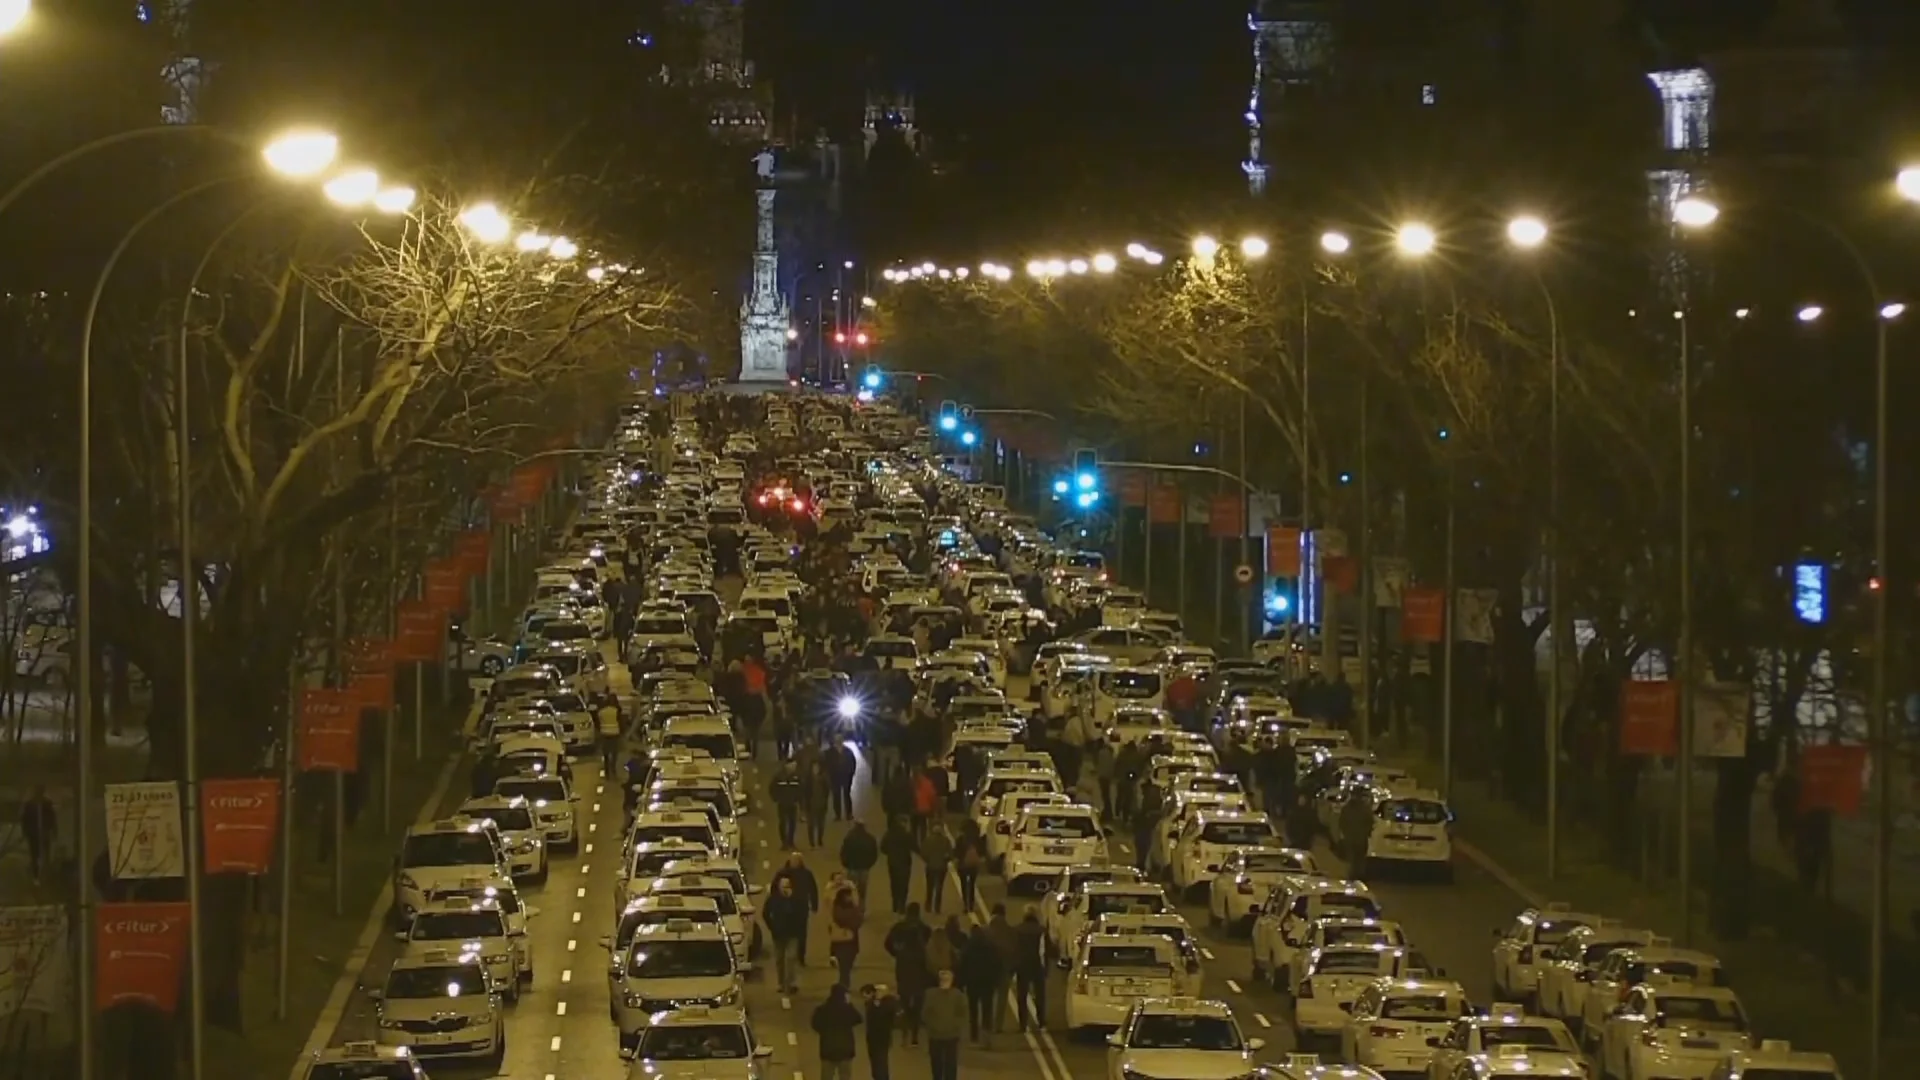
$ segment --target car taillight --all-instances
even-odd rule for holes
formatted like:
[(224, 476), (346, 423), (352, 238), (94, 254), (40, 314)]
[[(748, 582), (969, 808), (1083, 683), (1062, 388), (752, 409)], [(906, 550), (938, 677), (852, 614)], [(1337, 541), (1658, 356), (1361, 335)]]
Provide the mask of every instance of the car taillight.
[(1369, 1036), (1375, 1038), (1399, 1038), (1405, 1034), (1404, 1030), (1397, 1027), (1380, 1025), (1374, 1025), (1369, 1028)]
[(1303, 1000), (1314, 998), (1314, 988), (1311, 978), (1302, 982), (1297, 993), (1297, 999)]

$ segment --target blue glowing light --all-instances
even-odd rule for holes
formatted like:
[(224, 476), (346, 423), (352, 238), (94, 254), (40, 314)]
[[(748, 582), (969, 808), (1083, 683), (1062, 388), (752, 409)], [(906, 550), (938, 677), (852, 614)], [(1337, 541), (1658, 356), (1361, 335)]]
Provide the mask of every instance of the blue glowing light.
[(961, 433), (960, 440), (964, 446), (972, 447), (977, 443), (977, 436), (975, 432), (969, 430)]
[(1076, 476), (1075, 481), (1076, 485), (1085, 492), (1092, 489), (1097, 485), (1097, 479), (1096, 475), (1090, 472), (1081, 472)]
[(1826, 622), (1827, 610), (1826, 600), (1827, 570), (1824, 564), (1813, 562), (1802, 562), (1794, 565), (1794, 607), (1797, 618), (1804, 623), (1818, 625)]
[(942, 430), (950, 432), (955, 430), (958, 425), (957, 418), (951, 415), (940, 416), (939, 424)]
[(1054, 480), (1053, 487), (1054, 494), (1061, 495), (1067, 494), (1070, 489), (1070, 485), (1068, 481), (1064, 479)]
[(864, 380), (866, 386), (870, 389), (876, 390), (881, 386), (882, 378), (878, 372), (870, 372), (865, 375)]
[(1344, 485), (1352, 482), (1352, 474), (1349, 472), (1343, 472), (1339, 474), (1338, 481)]
[(1282, 593), (1269, 593), (1265, 599), (1265, 609), (1269, 615), (1284, 615), (1291, 607), (1290, 597)]

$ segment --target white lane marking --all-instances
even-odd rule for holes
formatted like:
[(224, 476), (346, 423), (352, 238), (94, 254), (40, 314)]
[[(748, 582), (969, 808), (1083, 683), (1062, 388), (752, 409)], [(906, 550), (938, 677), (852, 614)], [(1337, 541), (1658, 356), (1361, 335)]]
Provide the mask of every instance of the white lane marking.
[(593, 844), (589, 842), (584, 845), (583, 854), (591, 854), (593, 850)]
[(576, 924), (582, 921), (582, 912), (575, 911), (572, 915), (572, 922)]
[(572, 952), (576, 950), (577, 946), (577, 939), (570, 939), (567, 943), (567, 951)]
[(593, 822), (589, 824), (589, 832), (591, 833), (597, 831), (597, 822)]
[(586, 891), (585, 887), (579, 887), (576, 891), (576, 898), (584, 898), (586, 895)]
[(796, 1033), (789, 1030), (786, 1034), (787, 1041), (789, 1046), (798, 1046), (798, 1038)]
[(587, 874), (590, 870), (590, 864), (582, 863), (578, 868), (578, 872), (582, 875)]
[(557, 1035), (552, 1037), (550, 1044), (550, 1050), (557, 1053), (561, 1047), (562, 1040), (561, 1036)]
[(563, 969), (561, 981), (564, 984), (570, 983), (572, 974), (571, 969)]
[(806, 1076), (804, 1072), (796, 1069), (793, 1075), (793, 1080), (806, 1080)]
[(567, 1003), (564, 1001), (557, 1003), (557, 1007), (556, 1016), (565, 1016), (567, 1013)]
[(762, 865), (763, 870), (770, 868), (770, 860), (764, 860), (763, 858)]
[(601, 803), (595, 803), (593, 807), (593, 812), (598, 814), (601, 810)]
[(596, 795), (604, 793), (604, 784), (596, 784)]
[(1243, 992), (1239, 984), (1234, 979), (1227, 979), (1226, 984), (1230, 991), (1237, 994)]
[(792, 1004), (790, 997), (783, 995), (780, 998), (782, 1010), (791, 1010)]
[(1204, 947), (1199, 948), (1203, 958), (1210, 961), (1215, 959), (1215, 955), (1211, 950)]
[(1271, 1028), (1271, 1022), (1261, 1013), (1255, 1013), (1252, 1014), (1256, 1022), (1263, 1028)]

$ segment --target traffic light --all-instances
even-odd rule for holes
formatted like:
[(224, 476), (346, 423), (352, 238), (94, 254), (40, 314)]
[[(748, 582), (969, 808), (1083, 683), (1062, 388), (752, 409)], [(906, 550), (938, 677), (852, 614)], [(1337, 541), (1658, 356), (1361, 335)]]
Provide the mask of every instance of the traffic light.
[(970, 429), (962, 432), (960, 436), (960, 440), (963, 445), (970, 448), (974, 446), (978, 442), (978, 437), (975, 431)]
[(943, 431), (950, 432), (957, 430), (959, 420), (956, 403), (950, 400), (943, 400), (939, 406), (937, 426)]
[(1099, 485), (1098, 452), (1092, 449), (1081, 449), (1074, 452), (1073, 486), (1082, 493), (1097, 492)]
[(865, 370), (862, 381), (866, 389), (878, 391), (883, 383), (883, 376), (877, 365), (869, 365)]
[(959, 414), (962, 419), (970, 422), (973, 418), (974, 414), (974, 407), (970, 404), (961, 404), (959, 407)]

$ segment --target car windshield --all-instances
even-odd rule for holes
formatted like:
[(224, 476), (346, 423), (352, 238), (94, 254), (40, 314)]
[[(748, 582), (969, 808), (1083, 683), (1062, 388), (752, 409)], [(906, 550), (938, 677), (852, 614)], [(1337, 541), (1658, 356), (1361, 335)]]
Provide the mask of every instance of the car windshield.
[(575, 713), (588, 711), (585, 702), (576, 694), (553, 694), (546, 699), (555, 711), (560, 712)]
[(1277, 838), (1277, 834), (1271, 822), (1259, 820), (1241, 821), (1219, 821), (1208, 823), (1201, 832), (1200, 838), (1203, 843), (1230, 845), (1246, 845), (1257, 844)]
[(1380, 927), (1368, 925), (1325, 925), (1321, 934), (1322, 943), (1328, 946), (1350, 944), (1398, 944), (1393, 940), (1394, 935)]
[(524, 805), (492, 809), (468, 811), (469, 816), (491, 820), (502, 832), (525, 831), (535, 828), (530, 811)]
[(749, 615), (743, 614), (734, 616), (731, 621), (732, 623), (763, 634), (778, 632), (778, 620), (773, 615)]
[(1626, 965), (1624, 981), (1631, 985), (1647, 982), (1652, 974), (1664, 974), (1684, 983), (1702, 986), (1722, 985), (1719, 969), (1709, 966), (1705, 968), (1693, 961), (1674, 959), (1651, 962), (1637, 962)]
[(1718, 1031), (1745, 1031), (1744, 1018), (1737, 1004), (1729, 999), (1663, 995), (1656, 1002), (1656, 1023), (1663, 1027), (1687, 1027)]
[(1097, 570), (1102, 569), (1104, 565), (1104, 560), (1102, 555), (1095, 553), (1074, 553), (1065, 558), (1065, 565), (1074, 568)]
[(744, 1027), (736, 1024), (688, 1025), (671, 1025), (645, 1028), (636, 1058), (640, 1061), (692, 1061), (747, 1058), (751, 1052)]
[(493, 938), (505, 936), (505, 926), (500, 912), (496, 910), (481, 910), (461, 912), (422, 912), (416, 915), (411, 925), (411, 939), (415, 941), (438, 941), (480, 938)]
[(680, 747), (704, 750), (716, 760), (732, 760), (736, 753), (732, 734), (720, 732), (704, 733), (691, 733), (673, 732), (663, 736), (663, 745), (670, 747)]
[(1072, 839), (1091, 838), (1098, 835), (1098, 829), (1093, 819), (1089, 815), (1050, 814), (1030, 815), (1023, 832), (1028, 835), (1036, 835), (1048, 838)]
[(1150, 945), (1100, 945), (1090, 948), (1086, 967), (1091, 968), (1156, 968), (1164, 970), (1170, 968), (1160, 950)]
[(1552, 1028), (1535, 1024), (1516, 1023), (1512, 1024), (1490, 1024), (1481, 1026), (1479, 1030), (1481, 1044), (1483, 1051), (1491, 1052), (1494, 1048), (1510, 1045), (1569, 1050), (1574, 1048)]
[(698, 925), (716, 926), (719, 912), (703, 909), (694, 909), (683, 907), (663, 907), (651, 908), (629, 912), (623, 916), (614, 939), (616, 948), (625, 949), (640, 926), (664, 925), (673, 920), (686, 920)]
[(679, 635), (687, 633), (685, 620), (674, 618), (646, 618), (636, 620), (632, 631), (637, 636)]
[(670, 940), (636, 942), (627, 967), (627, 975), (637, 978), (676, 978), (724, 976), (734, 971), (731, 953), (726, 942), (717, 940)]
[(911, 641), (870, 641), (866, 645), (866, 655), (882, 657), (902, 657), (911, 658), (917, 655), (916, 644)]
[(566, 654), (544, 654), (538, 658), (539, 662), (556, 670), (564, 676), (571, 676), (579, 674), (582, 666), (583, 658), (576, 654)]
[(1165, 902), (1163, 897), (1157, 893), (1142, 892), (1138, 893), (1109, 893), (1097, 894), (1090, 900), (1088, 914), (1090, 919), (1108, 913), (1144, 913), (1159, 914), (1165, 912)]
[(415, 1075), (409, 1062), (405, 1061), (387, 1060), (388, 1061), (315, 1063), (307, 1074), (306, 1080), (414, 1080)]
[[(647, 824), (636, 829), (634, 836), (635, 843), (656, 843), (679, 840), (692, 842), (710, 850), (716, 847), (713, 829), (710, 824), (702, 822)], [(688, 857), (684, 851), (668, 855), (667, 859)]]
[(585, 623), (568, 621), (555, 621), (547, 624), (541, 631), (541, 636), (550, 641), (568, 641), (589, 639), (593, 636), (590, 629)]
[(453, 998), (486, 993), (487, 983), (483, 969), (476, 963), (397, 968), (390, 972), (383, 997), (390, 1000), (411, 999)]
[(564, 781), (548, 778), (522, 777), (506, 777), (496, 782), (496, 793), (510, 797), (519, 796), (536, 803), (544, 801), (550, 804), (567, 801), (568, 793)]
[(677, 888), (670, 891), (656, 889), (653, 894), (662, 896), (677, 895), (708, 899), (714, 902), (720, 914), (725, 915), (738, 914), (734, 894), (730, 888), (708, 889)]
[(1315, 974), (1384, 974), (1390, 966), (1391, 954), (1384, 951), (1364, 950), (1342, 950), (1322, 953), (1314, 969)]
[(1589, 966), (1597, 966), (1610, 954), (1619, 949), (1632, 947), (1640, 944), (1640, 942), (1631, 940), (1618, 940), (1593, 943), (1586, 946), (1582, 952), (1582, 964)]
[(1236, 1025), (1227, 1017), (1204, 1015), (1162, 1014), (1142, 1014), (1127, 1040), (1129, 1049), (1237, 1051), (1242, 1049), (1243, 1043)]
[(1381, 816), (1395, 823), (1423, 825), (1442, 825), (1450, 819), (1445, 805), (1436, 801), (1415, 799), (1390, 800), (1382, 806)]
[(493, 866), (496, 861), (494, 849), (487, 836), (478, 832), (437, 832), (409, 836), (405, 842), (401, 860), (403, 868), (417, 868), (468, 866)]
[(1159, 675), (1151, 672), (1126, 672), (1102, 671), (1097, 684), (1102, 693), (1117, 698), (1149, 698), (1160, 692), (1161, 680)]
[(1346, 893), (1321, 895), (1320, 904), (1322, 916), (1365, 918), (1369, 919), (1378, 917), (1378, 907), (1370, 897)]
[(1304, 868), (1304, 859), (1299, 855), (1283, 851), (1252, 852), (1243, 856), (1243, 871), (1252, 874), (1296, 871)]
[(1461, 1009), (1457, 1004), (1450, 1004), (1446, 996), (1441, 994), (1394, 996), (1383, 1003), (1381, 1015), (1383, 1019), (1413, 1021), (1429, 1021), (1450, 1020), (1460, 1015)]
[(503, 701), (512, 697), (531, 696), (543, 696), (545, 692), (553, 688), (554, 680), (549, 676), (543, 674), (510, 677), (496, 682), (491, 691), (493, 698), (497, 701)]

